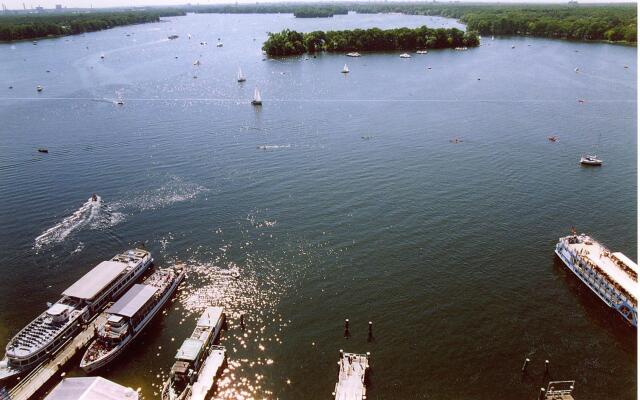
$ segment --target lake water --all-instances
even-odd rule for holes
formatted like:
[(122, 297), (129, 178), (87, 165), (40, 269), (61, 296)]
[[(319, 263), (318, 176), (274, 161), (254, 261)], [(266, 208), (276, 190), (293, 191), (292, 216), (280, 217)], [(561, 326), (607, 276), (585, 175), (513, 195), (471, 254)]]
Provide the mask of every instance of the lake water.
[[(0, 45), (0, 343), (4, 343), (93, 265), (142, 242), (154, 254), (157, 267), (183, 261), (189, 272), (187, 283), (165, 315), (159, 316), (104, 376), (142, 391), (146, 398), (153, 398), (180, 342), (190, 334), (204, 305), (224, 305), (231, 322), (221, 341), (228, 348), (229, 371), (224, 375), (216, 398), (328, 399), (337, 379), (338, 350), (372, 353), (370, 399), (494, 399), (497, 392), (514, 399), (534, 398), (549, 379), (543, 376), (545, 358), (551, 361), (551, 379), (576, 379), (576, 398), (636, 398), (636, 334), (554, 258), (554, 243), (573, 226), (637, 260), (636, 48), (528, 38), (483, 38), (481, 47), (467, 51), (442, 50), (404, 60), (396, 53), (368, 54), (356, 59), (334, 54), (264, 61), (260, 48), (268, 32), (287, 27), (303, 31), (362, 27), (459, 26), (455, 21), (439, 18), (393, 15), (351, 15), (325, 19), (296, 19), (291, 15), (187, 15), (160, 23), (124, 27), (79, 36)], [(595, 147), (606, 164), (601, 168), (580, 168), (578, 158)], [(102, 197), (100, 209), (80, 209), (94, 191)], [(264, 105), (256, 109), (249, 104), (255, 85), (261, 89)], [(525, 356), (532, 359), (527, 377), (519, 371)], [(234, 81), (238, 66), (247, 75), (244, 85)], [(350, 318), (350, 337), (344, 338), (343, 319)], [(367, 338), (367, 321), (373, 321), (373, 341)], [(239, 313), (245, 314), (246, 330), (239, 329)], [(559, 135), (558, 143), (548, 142), (548, 135)], [(346, 61), (352, 73), (339, 73)]]

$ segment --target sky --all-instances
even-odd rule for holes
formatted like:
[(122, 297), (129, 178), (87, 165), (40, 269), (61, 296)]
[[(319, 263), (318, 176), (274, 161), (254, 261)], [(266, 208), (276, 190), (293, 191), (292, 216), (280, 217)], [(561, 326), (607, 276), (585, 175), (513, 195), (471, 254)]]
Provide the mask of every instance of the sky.
[[(37, 6), (41, 6), (47, 8), (53, 8), (57, 4), (62, 4), (63, 7), (76, 7), (87, 8), (92, 7), (96, 8), (109, 7), (136, 6), (144, 6), (155, 5), (159, 6), (168, 5), (178, 5), (188, 3), (205, 5), (214, 4), (226, 4), (233, 3), (233, 0), (0, 0), (8, 9), (21, 9), (24, 3), (27, 8), (33, 8)], [(579, 0), (579, 3), (627, 2), (631, 0), (612, 0), (608, 1), (598, 0)], [(534, 0), (501, 0), (500, 3), (525, 3), (540, 2)], [(545, 3), (567, 4), (567, 1), (560, 0), (546, 0)], [(239, 3), (255, 3), (255, 0), (239, 0)], [(260, 3), (275, 2), (283, 2), (276, 0), (259, 0)], [(312, 2), (316, 2), (319, 0), (297, 0), (297, 2), (305, 1)], [(488, 0), (485, 2), (496, 2), (496, 0)], [(474, 0), (475, 3), (483, 0)]]

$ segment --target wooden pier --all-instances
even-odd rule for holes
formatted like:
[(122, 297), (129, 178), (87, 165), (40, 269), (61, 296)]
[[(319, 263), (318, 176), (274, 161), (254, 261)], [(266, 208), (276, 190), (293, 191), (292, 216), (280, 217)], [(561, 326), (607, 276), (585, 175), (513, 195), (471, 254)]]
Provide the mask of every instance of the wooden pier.
[(338, 381), (335, 387), (334, 395), (336, 400), (361, 400), (366, 399), (366, 386), (365, 381), (369, 365), (369, 353), (365, 354), (345, 353), (340, 349), (339, 374)]
[(102, 313), (90, 323), (87, 327), (73, 339), (65, 345), (49, 360), (44, 362), (31, 372), (14, 387), (9, 392), (11, 400), (28, 400), (57, 373), (62, 369), (65, 365), (77, 352), (82, 350), (93, 338), (95, 334), (95, 329), (106, 322), (106, 314)]

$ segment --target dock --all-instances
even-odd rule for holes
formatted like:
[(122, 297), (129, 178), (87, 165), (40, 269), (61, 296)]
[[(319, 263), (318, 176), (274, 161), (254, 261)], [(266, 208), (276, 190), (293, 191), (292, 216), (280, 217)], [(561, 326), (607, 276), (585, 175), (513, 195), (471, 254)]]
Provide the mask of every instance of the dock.
[(14, 387), (9, 392), (11, 400), (28, 400), (57, 373), (62, 369), (65, 365), (76, 353), (84, 348), (94, 337), (96, 328), (106, 323), (106, 314), (102, 313), (96, 318), (72, 340), (61, 348), (50, 360), (44, 362), (31, 372)]
[(543, 387), (541, 390), (541, 396), (539, 396), (541, 400), (574, 400), (573, 393), (575, 381), (550, 381), (545, 392)]
[(226, 354), (226, 348), (222, 346), (213, 345), (210, 354), (206, 359), (198, 376), (197, 380), (193, 385), (191, 389), (191, 400), (204, 400), (214, 384), (216, 378), (225, 362)]
[(346, 353), (340, 350), (339, 373), (338, 381), (335, 387), (334, 395), (336, 400), (362, 400), (366, 399), (366, 383), (365, 383), (367, 372), (369, 368), (369, 353), (365, 354)]

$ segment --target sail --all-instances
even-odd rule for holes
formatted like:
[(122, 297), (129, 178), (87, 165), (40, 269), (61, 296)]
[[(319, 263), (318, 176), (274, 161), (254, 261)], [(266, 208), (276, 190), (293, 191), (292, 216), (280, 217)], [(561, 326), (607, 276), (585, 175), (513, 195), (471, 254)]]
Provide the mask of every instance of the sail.
[(261, 98), (260, 93), (257, 87), (256, 86), (254, 93), (254, 102), (261, 102)]
[(243, 74), (241, 69), (239, 67), (237, 75), (237, 80), (240, 81), (244, 81), (245, 79), (245, 78)]

